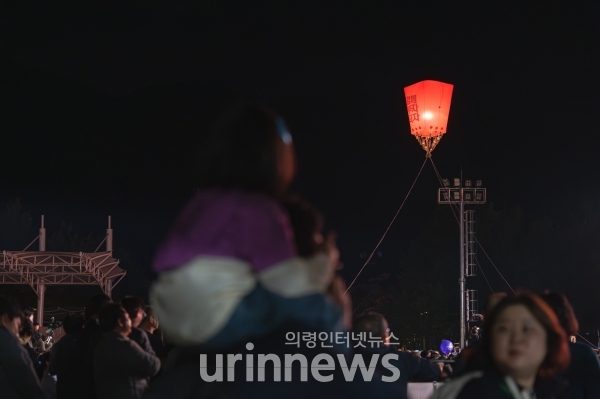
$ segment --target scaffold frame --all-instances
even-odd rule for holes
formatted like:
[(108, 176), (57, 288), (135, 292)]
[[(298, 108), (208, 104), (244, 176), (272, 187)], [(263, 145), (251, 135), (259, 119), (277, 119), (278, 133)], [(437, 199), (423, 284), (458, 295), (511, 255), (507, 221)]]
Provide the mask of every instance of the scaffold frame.
[(34, 241), (39, 240), (39, 251), (27, 251), (30, 245), (23, 251), (2, 251), (2, 257), (0, 263), (0, 284), (14, 284), (29, 285), (34, 291), (38, 297), (37, 320), (41, 325), (43, 321), (45, 286), (84, 285), (99, 285), (103, 292), (111, 298), (113, 289), (126, 275), (126, 271), (119, 267), (119, 260), (112, 257), (113, 231), (111, 225), (111, 216), (108, 217), (108, 227), (104, 241), (100, 245), (106, 242), (106, 251), (98, 252), (99, 247), (93, 252), (54, 252), (46, 251), (46, 231), (44, 225), (44, 217), (42, 214), (40, 232)]

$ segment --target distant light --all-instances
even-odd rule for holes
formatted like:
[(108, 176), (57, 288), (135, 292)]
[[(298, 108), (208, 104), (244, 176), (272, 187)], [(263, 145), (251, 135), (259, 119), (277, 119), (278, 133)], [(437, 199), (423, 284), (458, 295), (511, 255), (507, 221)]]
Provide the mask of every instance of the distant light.
[(472, 185), (472, 184), (471, 180), (466, 180), (465, 183), (465, 187), (471, 187)]
[(482, 186), (482, 182), (481, 180), (477, 180), (476, 183), (476, 187), (480, 187)]
[(454, 178), (454, 187), (460, 187), (461, 183), (459, 178)]
[(423, 113), (423, 118), (428, 120), (433, 119), (433, 115), (434, 116), (432, 112), (428, 111), (427, 111)]

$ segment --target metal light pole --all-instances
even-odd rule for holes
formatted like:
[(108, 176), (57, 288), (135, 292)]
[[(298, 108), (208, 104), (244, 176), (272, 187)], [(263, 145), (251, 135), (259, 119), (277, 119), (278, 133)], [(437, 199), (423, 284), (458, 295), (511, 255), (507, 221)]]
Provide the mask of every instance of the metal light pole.
[(438, 189), (438, 204), (459, 205), (460, 252), (460, 275), (459, 279), (460, 293), (460, 343), (461, 349), (465, 347), (466, 335), (466, 308), (465, 304), (466, 298), (466, 292), (465, 288), (466, 280), (465, 273), (466, 269), (465, 254), (465, 212), (464, 208), (465, 204), (484, 204), (486, 201), (486, 189), (481, 187), (481, 181), (477, 179), (475, 188), (471, 188), (471, 181), (467, 180), (464, 188), (460, 178), (454, 178), (454, 187), (450, 188), (450, 185), (447, 179), (443, 179), (444, 188)]
[[(36, 321), (43, 327), (43, 322), (44, 310), (45, 302), (44, 304), (46, 286), (44, 282), (38, 277), (37, 284), (37, 291), (36, 293), (38, 297)], [(42, 252), (46, 251), (46, 230), (44, 224), (44, 215), (41, 215), (41, 226), (39, 230), (39, 251)]]
[(465, 304), (465, 285), (466, 281), (465, 276), (465, 268), (464, 233), (464, 199), (463, 190), (461, 187), (460, 192), (461, 198), (459, 208), (460, 222), (459, 220), (460, 242), (460, 276), (459, 280), (460, 288), (460, 341), (461, 349), (465, 347), (466, 335), (466, 330), (465, 315), (466, 311)]

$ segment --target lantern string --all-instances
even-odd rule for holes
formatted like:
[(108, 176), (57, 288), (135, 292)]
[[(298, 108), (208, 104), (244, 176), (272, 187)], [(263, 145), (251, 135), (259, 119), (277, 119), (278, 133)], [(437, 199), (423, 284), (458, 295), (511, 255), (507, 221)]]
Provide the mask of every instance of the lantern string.
[(385, 231), (383, 235), (364, 264), (361, 268), (356, 276), (346, 290), (345, 293), (352, 287), (364, 269), (369, 263), (377, 250), (381, 244), (397, 217), (400, 211), (403, 207), (410, 194), (422, 171), (427, 161), (427, 156), (420, 168), (418, 173), (411, 186), (409, 190), (392, 220)]
[[(514, 294), (515, 291), (502, 274), (491, 259), (476, 236), (475, 235), (475, 239), (478, 245), (486, 256), (494, 268)], [(443, 182), (440, 174), (438, 170), (433, 161), (432, 157), (429, 158), (440, 183), (440, 185), (443, 189)], [(457, 215), (454, 209), (455, 205), (450, 207), (457, 223), (460, 223)], [(477, 263), (487, 283), (487, 279), (478, 261)], [(489, 281), (488, 284), (489, 287)], [(458, 208), (457, 211), (458, 213)], [(491, 290), (491, 285), (490, 288)]]
[(476, 261), (478, 268), (481, 272), (492, 294), (495, 293), (495, 292), (491, 286), (491, 285), (488, 280), (483, 270), (483, 269), (479, 263), (477, 259), (476, 260)]
[(579, 333), (576, 333), (576, 335), (583, 339), (585, 341), (590, 345), (597, 350), (598, 349), (600, 349), (596, 345), (592, 343), (584, 337)]
[(500, 276), (511, 290), (514, 294), (515, 292), (515, 291), (502, 274), (498, 269), (477, 238), (476, 236), (475, 239), (478, 245), (484, 253), (494, 268), (498, 273)]

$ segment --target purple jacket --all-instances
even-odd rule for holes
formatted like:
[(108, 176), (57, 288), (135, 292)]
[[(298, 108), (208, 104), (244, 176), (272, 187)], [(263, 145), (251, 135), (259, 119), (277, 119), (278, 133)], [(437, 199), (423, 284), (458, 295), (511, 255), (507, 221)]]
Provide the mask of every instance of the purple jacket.
[(261, 271), (277, 263), (295, 256), (296, 250), (293, 233), (288, 217), (283, 208), (276, 200), (264, 194), (235, 190), (210, 189), (197, 193), (186, 206), (176, 220), (165, 240), (159, 248), (154, 259), (153, 269), (158, 272), (175, 269), (199, 255), (220, 256), (239, 259), (250, 263), (254, 271)]

